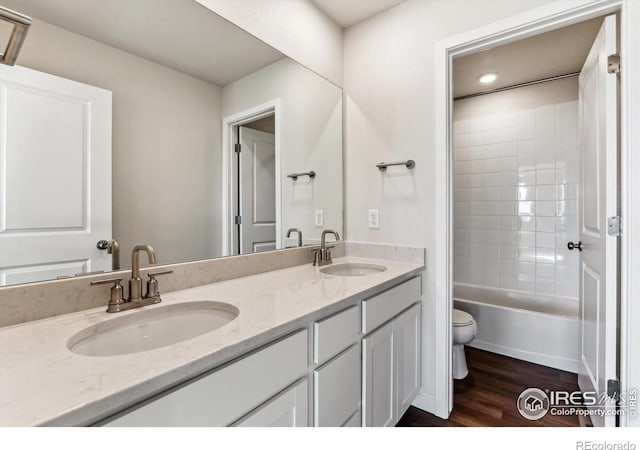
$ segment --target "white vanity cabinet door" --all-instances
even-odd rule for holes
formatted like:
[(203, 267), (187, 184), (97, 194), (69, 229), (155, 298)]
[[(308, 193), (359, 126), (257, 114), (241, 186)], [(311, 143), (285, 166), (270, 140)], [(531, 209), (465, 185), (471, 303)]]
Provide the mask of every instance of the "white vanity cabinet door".
[(361, 427), (362, 425), (362, 421), (361, 412), (359, 409), (354, 415), (345, 422), (345, 423), (341, 426), (346, 428), (349, 427)]
[(275, 397), (256, 409), (256, 410), (240, 420), (233, 425), (239, 427), (308, 427), (308, 383), (306, 377)]
[(397, 407), (396, 416), (398, 420), (402, 417), (418, 394), (421, 382), (421, 304), (418, 303), (406, 311), (393, 321), (393, 326), (394, 342), (396, 346), (396, 403)]
[(419, 392), (421, 372), (421, 303), (416, 303), (385, 325), (363, 339), (363, 426), (371, 427), (394, 426), (408, 408)]
[(363, 425), (367, 427), (382, 427), (395, 425), (396, 417), (395, 394), (395, 378), (396, 374), (393, 323), (391, 322), (376, 331), (363, 339), (363, 385), (362, 389), (363, 397)]
[(108, 419), (101, 425), (122, 427), (196, 426), (226, 426), (254, 409), (305, 374), (308, 369), (308, 331), (304, 330), (282, 339), (176, 389), (146, 403), (139, 407), (135, 407), (114, 419)]
[(314, 372), (314, 426), (325, 427), (338, 427), (343, 425), (360, 409), (361, 387), (361, 358), (360, 345), (356, 344)]

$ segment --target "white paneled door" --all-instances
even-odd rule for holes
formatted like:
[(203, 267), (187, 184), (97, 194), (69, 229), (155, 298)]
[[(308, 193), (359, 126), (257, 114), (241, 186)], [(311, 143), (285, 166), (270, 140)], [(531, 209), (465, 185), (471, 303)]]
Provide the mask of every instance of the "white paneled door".
[(240, 141), (241, 145), (240, 162), (240, 208), (241, 214), (240, 250), (241, 254), (267, 251), (276, 249), (276, 222), (275, 155), (275, 135), (240, 126)]
[[(608, 235), (607, 218), (618, 215), (617, 188), (618, 153), (617, 148), (617, 75), (608, 73), (608, 56), (616, 53), (616, 16), (610, 16), (605, 19), (587, 58), (579, 79), (579, 169), (580, 203), (579, 225), (581, 248), (580, 294), (581, 336), (579, 383), (582, 392), (596, 392), (603, 403), (589, 409), (609, 412), (615, 409), (615, 402), (606, 396), (608, 380), (617, 380), (617, 260), (617, 237)], [(616, 420), (614, 415), (594, 415), (590, 416), (595, 426), (615, 426)]]
[(0, 66), (0, 285), (30, 282), (90, 271), (106, 270), (110, 268), (110, 256), (96, 247), (97, 240), (111, 239), (112, 227), (111, 200), (111, 92), (18, 66)]

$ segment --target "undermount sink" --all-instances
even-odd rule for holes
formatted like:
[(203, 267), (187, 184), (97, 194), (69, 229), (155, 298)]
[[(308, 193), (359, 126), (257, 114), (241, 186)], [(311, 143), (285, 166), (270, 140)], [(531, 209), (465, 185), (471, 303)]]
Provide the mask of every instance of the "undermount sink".
[(69, 339), (67, 346), (74, 353), (86, 356), (112, 356), (136, 353), (168, 346), (191, 339), (223, 327), (235, 319), (239, 314), (238, 308), (229, 304), (211, 301), (197, 301), (172, 305), (160, 306), (145, 310), (140, 310), (135, 313), (105, 321), (80, 331)]
[(379, 265), (362, 263), (343, 263), (332, 265), (319, 270), (323, 273), (337, 276), (354, 277), (358, 277), (370, 275), (386, 271), (387, 268)]

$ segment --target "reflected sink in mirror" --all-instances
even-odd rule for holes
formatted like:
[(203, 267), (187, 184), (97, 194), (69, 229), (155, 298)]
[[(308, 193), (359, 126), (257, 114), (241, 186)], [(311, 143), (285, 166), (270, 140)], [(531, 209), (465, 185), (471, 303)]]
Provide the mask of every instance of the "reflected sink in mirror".
[(370, 275), (386, 271), (388, 269), (383, 266), (373, 264), (357, 263), (342, 263), (319, 269), (322, 273), (339, 276), (352, 277), (358, 277)]
[(220, 328), (232, 322), (239, 314), (238, 308), (229, 304), (210, 301), (199, 301), (139, 310), (132, 314), (105, 321), (80, 331), (69, 339), (67, 346), (74, 353), (86, 356), (112, 356), (136, 353), (172, 345), (197, 337)]

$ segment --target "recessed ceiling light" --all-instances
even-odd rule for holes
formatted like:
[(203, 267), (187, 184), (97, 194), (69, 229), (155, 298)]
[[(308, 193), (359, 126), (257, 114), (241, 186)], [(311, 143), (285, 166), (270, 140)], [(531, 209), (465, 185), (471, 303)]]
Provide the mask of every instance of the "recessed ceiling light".
[(479, 77), (479, 82), (483, 84), (489, 84), (494, 82), (497, 78), (497, 74), (495, 73), (488, 73)]

